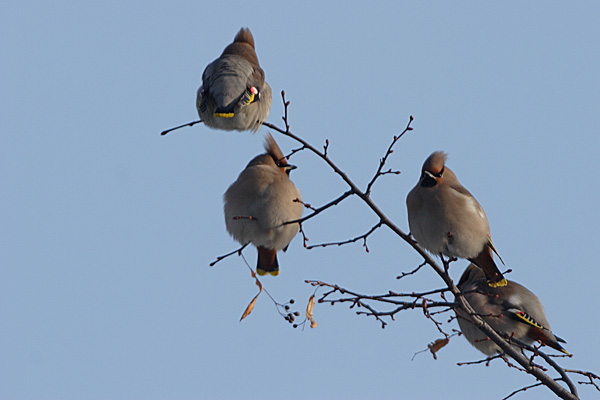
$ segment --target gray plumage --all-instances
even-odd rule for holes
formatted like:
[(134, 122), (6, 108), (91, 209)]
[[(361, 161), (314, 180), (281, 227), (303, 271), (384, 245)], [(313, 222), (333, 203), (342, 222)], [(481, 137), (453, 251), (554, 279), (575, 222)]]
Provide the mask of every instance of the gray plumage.
[(288, 173), (296, 167), (288, 164), (272, 136), (268, 134), (265, 146), (267, 152), (255, 157), (240, 174), (238, 178), (228, 189), (224, 195), (224, 212), (227, 231), (239, 242), (244, 245), (250, 243), (257, 247), (259, 254), (257, 266), (257, 272), (263, 276), (265, 272), (277, 276), (279, 269), (276, 254), (279, 250), (286, 250), (289, 244), (299, 230), (299, 223), (287, 224), (283, 223), (301, 218), (303, 209), (303, 205), (295, 199), (301, 200), (301, 195), (299, 190), (290, 179)]
[[(483, 317), (486, 322), (501, 335), (515, 339), (526, 344), (530, 344), (535, 341), (539, 341), (551, 347), (564, 353), (569, 354), (559, 343), (565, 341), (553, 335), (542, 304), (537, 296), (519, 283), (509, 280), (505, 287), (490, 287), (482, 270), (471, 263), (463, 274), (458, 284), (459, 288), (476, 313)], [(500, 348), (472, 323), (464, 317), (465, 313), (457, 308), (457, 319), (461, 330), (466, 339), (477, 349), (488, 356), (501, 352)]]
[(411, 190), (406, 199), (410, 232), (422, 247), (435, 254), (467, 259), (483, 268), (492, 285), (502, 285), (506, 282), (494, 261), (490, 251), (495, 250), (491, 244), (489, 223), (486, 215), (482, 207), (468, 190), (461, 185), (456, 176), (449, 168), (445, 166), (446, 154), (442, 152), (434, 152), (427, 159), (423, 165), (419, 183)]
[(242, 27), (235, 37), (233, 43), (227, 46), (222, 55), (207, 66), (202, 75), (203, 82), (197, 93), (197, 110), (202, 121), (208, 126), (215, 129), (244, 131), (246, 130), (257, 131), (268, 116), (272, 100), (271, 89), (265, 80), (265, 74), (260, 65), (254, 47), (254, 39), (249, 29)]

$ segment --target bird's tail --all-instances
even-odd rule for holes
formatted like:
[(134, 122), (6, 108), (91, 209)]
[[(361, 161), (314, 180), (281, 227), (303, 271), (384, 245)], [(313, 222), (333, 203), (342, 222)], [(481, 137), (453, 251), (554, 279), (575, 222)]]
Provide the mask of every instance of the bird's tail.
[(277, 258), (277, 254), (276, 250), (264, 248), (265, 247), (257, 247), (258, 252), (258, 256), (256, 272), (261, 276), (268, 274), (275, 276), (279, 275), (279, 267)]
[[(218, 106), (215, 111), (213, 115), (216, 118), (231, 118), (235, 117), (236, 103), (239, 108), (249, 105), (258, 100), (259, 100), (260, 96), (258, 89), (253, 86), (251, 86), (244, 91), (240, 98), (237, 102), (233, 102), (227, 106)], [(203, 107), (200, 104), (199, 107)]]
[(489, 286), (494, 287), (499, 287), (506, 286), (507, 282), (498, 268), (493, 259), (491, 246), (485, 246), (483, 251), (475, 258), (469, 260), (475, 264), (483, 270), (487, 278)]
[(235, 116), (234, 109), (233, 105), (232, 105), (228, 107), (220, 107), (216, 109), (213, 115), (216, 118), (232, 118)]
[(487, 246), (491, 248), (493, 251), (498, 257), (502, 263), (504, 266), (505, 264), (501, 257), (495, 248), (491, 240), (491, 235), (488, 234), (488, 241)]
[(550, 347), (567, 355), (570, 355), (570, 353), (560, 345), (559, 341), (565, 341), (555, 336), (551, 333), (542, 328), (536, 327), (531, 329), (529, 333), (529, 337), (534, 340), (538, 340), (544, 344)]

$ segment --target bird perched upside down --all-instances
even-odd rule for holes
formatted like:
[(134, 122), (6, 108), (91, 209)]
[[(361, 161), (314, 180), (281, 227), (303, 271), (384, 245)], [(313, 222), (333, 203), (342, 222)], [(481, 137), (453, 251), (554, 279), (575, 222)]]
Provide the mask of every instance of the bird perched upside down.
[(265, 74), (259, 63), (255, 50), (253, 37), (249, 29), (242, 27), (235, 37), (233, 42), (226, 47), (221, 56), (208, 65), (203, 73), (202, 84), (197, 93), (197, 110), (202, 121), (208, 126), (216, 129), (244, 131), (248, 130), (257, 131), (268, 116), (272, 100), (271, 89), (265, 80)]
[(289, 244), (299, 230), (299, 223), (284, 224), (301, 218), (303, 209), (300, 192), (289, 178), (290, 171), (296, 168), (288, 163), (276, 142), (271, 135), (267, 135), (265, 145), (266, 153), (256, 156), (240, 174), (238, 178), (228, 189), (224, 195), (224, 211), (227, 231), (239, 242), (243, 245), (251, 243), (258, 248), (257, 272), (260, 276), (268, 273), (275, 276), (279, 274), (279, 267), (277, 257), (277, 251), (282, 250), (286, 251)]
[(406, 199), (410, 232), (420, 245), (434, 254), (467, 259), (483, 269), (491, 286), (506, 286), (506, 281), (494, 261), (492, 251), (497, 253), (491, 241), (489, 222), (483, 209), (470, 192), (460, 184), (455, 174), (445, 166), (446, 154), (438, 151), (431, 154), (424, 163), (419, 181), (415, 187), (409, 193)]
[[(568, 355), (569, 354), (558, 342), (566, 342), (552, 333), (543, 307), (538, 297), (528, 289), (516, 282), (508, 280), (506, 286), (493, 288), (488, 285), (484, 274), (481, 269), (471, 263), (461, 277), (458, 286), (464, 297), (478, 314), (495, 330), (502, 335), (526, 344), (538, 341)], [(464, 311), (457, 311), (457, 319), (462, 332), (467, 340), (476, 348), (483, 353), (489, 356), (502, 352), (501, 348), (492, 341), (470, 321), (464, 318)]]

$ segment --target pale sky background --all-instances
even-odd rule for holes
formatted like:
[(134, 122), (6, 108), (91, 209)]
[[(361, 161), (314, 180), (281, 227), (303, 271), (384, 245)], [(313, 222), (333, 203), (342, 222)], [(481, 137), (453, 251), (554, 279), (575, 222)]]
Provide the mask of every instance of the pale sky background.
[[(330, 4), (320, 1), (286, 2), (108, 1), (5, 2), (0, 11), (1, 126), (0, 171), (4, 191), (0, 199), (1, 278), (0, 283), (0, 399), (143, 399), (466, 398), (472, 389), (476, 398), (499, 399), (535, 380), (495, 360), (491, 366), (458, 367), (455, 363), (483, 358), (463, 337), (454, 337), (434, 361), (429, 353), (410, 358), (441, 335), (419, 310), (401, 313), (387, 328), (340, 305), (315, 307), (316, 329), (295, 330), (278, 315), (266, 294), (260, 297), (251, 316), (239, 323), (239, 317), (257, 290), (242, 259), (234, 256), (210, 268), (209, 262), (239, 246), (225, 231), (221, 196), (251, 158), (262, 151), (264, 128), (257, 134), (215, 131), (199, 124), (161, 138), (161, 130), (196, 119), (195, 96), (204, 67), (217, 57), (243, 25), (254, 33), (258, 55), (274, 94), (269, 121), (281, 126), (281, 89), (288, 93), (292, 131), (320, 147), (329, 138), (331, 158), (361, 187), (366, 186), (391, 140), (414, 114), (414, 131), (400, 140), (388, 165), (403, 174), (383, 177), (374, 188), (373, 199), (398, 226), (408, 231), (405, 196), (417, 181), (422, 162), (435, 149), (449, 152), (449, 166), (486, 209), (496, 246), (512, 273), (507, 277), (523, 284), (540, 296), (555, 334), (565, 338), (573, 359), (560, 359), (562, 366), (600, 373), (597, 312), (598, 296), (598, 152), (600, 3), (596, 2), (349, 2)], [(293, 297), (301, 312), (313, 290), (304, 279), (319, 279), (365, 293), (435, 289), (443, 283), (430, 269), (398, 282), (394, 277), (419, 265), (421, 258), (388, 229), (380, 229), (369, 239), (370, 254), (359, 244), (306, 251), (299, 236), (280, 257), (281, 276), (262, 279), (266, 287), (281, 302)], [(378, 219), (362, 202), (352, 198), (304, 226), (312, 244), (351, 238), (367, 231)], [(347, 188), (318, 158), (304, 151), (291, 159), (299, 167), (291, 175), (308, 203), (322, 206)], [(551, 393), (539, 387), (516, 398), (547, 399)], [(285, 153), (298, 146), (292, 140), (273, 133)], [(583, 399), (600, 397), (590, 386), (578, 386)], [(457, 280), (468, 263), (454, 263), (450, 274)], [(247, 248), (245, 255), (254, 268), (256, 250)]]

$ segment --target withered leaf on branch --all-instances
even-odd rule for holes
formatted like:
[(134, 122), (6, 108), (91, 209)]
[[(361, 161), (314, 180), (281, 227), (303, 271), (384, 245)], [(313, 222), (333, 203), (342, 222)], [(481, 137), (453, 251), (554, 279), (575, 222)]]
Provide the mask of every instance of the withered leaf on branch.
[(432, 343), (428, 344), (428, 347), (433, 356), (434, 359), (437, 360), (436, 352), (437, 352), (442, 348), (449, 343), (449, 338), (446, 338), (442, 339), (438, 339), (436, 340)]
[(307, 319), (311, 321), (311, 323), (310, 327), (313, 328), (317, 327), (318, 324), (316, 322), (313, 318), (313, 309), (315, 302), (315, 295), (313, 294), (309, 299), (309, 301), (306, 310), (306, 315)]
[(254, 307), (256, 301), (258, 297), (261, 293), (263, 289), (262, 285), (256, 276), (255, 272), (252, 270), (250, 270), (252, 276), (255, 280), (256, 285), (259, 287), (259, 291), (257, 295), (253, 298), (251, 302), (249, 303), (240, 319), (240, 321), (241, 321), (249, 315), (252, 311)]

